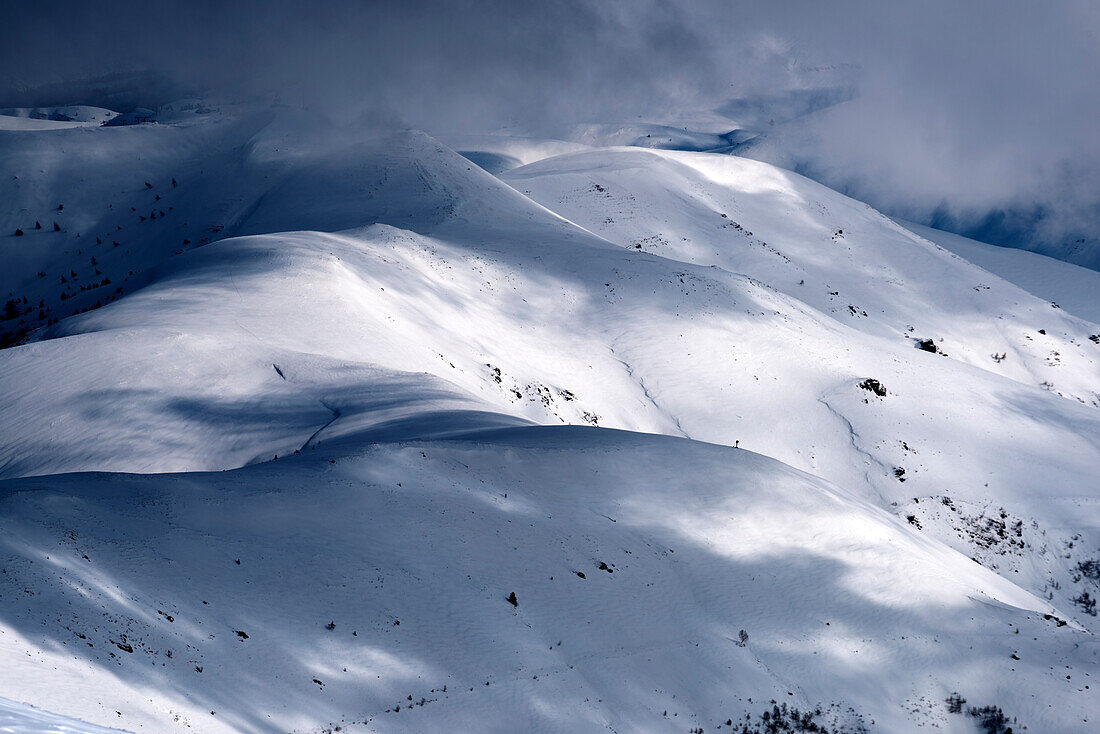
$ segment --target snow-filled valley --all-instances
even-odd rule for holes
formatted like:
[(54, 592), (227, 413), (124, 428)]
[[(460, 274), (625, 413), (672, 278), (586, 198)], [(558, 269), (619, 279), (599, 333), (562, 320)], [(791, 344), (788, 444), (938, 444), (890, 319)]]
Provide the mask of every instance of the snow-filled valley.
[(158, 124), (100, 125), (116, 113), (91, 107), (0, 114), (0, 286), (7, 298), (0, 332), (0, 732), (654, 731), (815, 732), (994, 731), (996, 706), (1019, 732), (1086, 732), (1096, 730), (1100, 570), (1100, 348), (1095, 271), (891, 220), (864, 204), (768, 163), (712, 152), (694, 138), (673, 150), (562, 141), (505, 136), (434, 137), (418, 131), (366, 133), (299, 110), (183, 102), (159, 111)]

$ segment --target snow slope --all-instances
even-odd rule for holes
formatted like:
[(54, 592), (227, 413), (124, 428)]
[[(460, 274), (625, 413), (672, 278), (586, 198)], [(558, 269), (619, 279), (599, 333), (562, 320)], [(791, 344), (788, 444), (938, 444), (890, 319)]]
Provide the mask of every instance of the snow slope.
[(1047, 618), (1051, 606), (838, 488), (753, 453), (670, 438), (573, 427), (537, 427), (475, 434), (465, 439), (326, 449), (228, 473), (139, 476), (100, 474), (18, 480), (4, 485), (5, 630), (8, 693), (96, 721), (120, 721), (131, 731), (320, 731), (338, 725), (349, 731), (596, 731), (682, 731), (759, 713), (772, 699), (842, 717), (850, 730), (904, 731), (923, 725), (970, 732), (967, 720), (946, 714), (943, 699), (958, 689), (972, 702), (995, 702), (1039, 731), (1088, 731), (1094, 709), (1088, 688), (1099, 648), (1090, 634)]
[[(1091, 333), (1089, 325), (1052, 311), (1050, 306), (900, 228), (865, 205), (842, 196), (796, 174), (738, 157), (625, 148), (582, 152), (543, 161), (505, 174), (505, 179), (544, 205), (620, 245), (678, 260), (745, 273), (861, 331), (880, 336), (933, 337), (951, 357), (1028, 382), (1040, 375), (1077, 382), (1072, 372), (1086, 379), (1066, 391), (1087, 402), (1094, 399), (1096, 368), (1048, 371), (1049, 351), (1019, 345), (1023, 331), (1043, 328), (1078, 339)], [(1063, 339), (1059, 356), (1080, 355), (1089, 365), (1096, 352)], [(1013, 359), (993, 362), (990, 353), (1013, 352)]]
[[(769, 323), (771, 341), (737, 335), (729, 352), (713, 354), (718, 338), (690, 349), (706, 400), (685, 396), (679, 387), (648, 375), (688, 436), (730, 444), (735, 441), (850, 487), (860, 486), (968, 554), (981, 557), (987, 551), (956, 516), (916, 506), (963, 499), (975, 518), (1003, 503), (1006, 514), (1049, 528), (1076, 528), (1057, 542), (1068, 545), (1080, 524), (1082, 507), (1096, 507), (1090, 459), (1063, 475), (1080, 457), (1095, 457), (1097, 448), (1097, 326), (1078, 319), (897, 226), (874, 211), (794, 174), (740, 158), (676, 152), (610, 149), (553, 158), (507, 173), (505, 179), (538, 201), (629, 250), (750, 275), (815, 310), (816, 323), (779, 348), (781, 324)], [(1037, 487), (1081, 488), (1075, 499), (1061, 494), (1068, 514), (1053, 513), (1049, 495)], [(873, 376), (887, 387), (882, 399), (856, 388), (859, 375)], [(931, 338), (946, 358), (913, 349), (916, 337)], [(1043, 571), (1028, 586), (1038, 591), (1063, 582)], [(1082, 407), (1044, 399), (1052, 393), (1070, 396)], [(739, 374), (723, 374), (722, 361), (736, 362)], [(1033, 574), (1009, 561), (1008, 574)]]
[(84, 105), (73, 105), (57, 107), (15, 108), (0, 109), (0, 130), (19, 130), (23, 131), (40, 130), (54, 130), (95, 125), (101, 125), (117, 116), (116, 112), (104, 108)]
[[(861, 196), (879, 197), (880, 205), (900, 207), (895, 213), (908, 218), (922, 217), (969, 233), (1093, 270), (1100, 270), (1100, 244), (1094, 235), (1064, 231), (1056, 223), (1059, 217), (1049, 210), (1065, 205), (1056, 194), (1048, 193), (1044, 203), (1028, 202), (1026, 196), (996, 204), (975, 199), (963, 178), (940, 179), (949, 190), (935, 192), (948, 207), (942, 211), (935, 211), (936, 200), (925, 195), (923, 203), (917, 204), (921, 197), (913, 193), (906, 197), (890, 197), (891, 186), (906, 186), (905, 179), (939, 175), (941, 163), (930, 156), (913, 156), (906, 167), (890, 168), (877, 159), (879, 152), (852, 145), (847, 153), (861, 159), (858, 163), (831, 159), (821, 151), (829, 149), (831, 140), (844, 140), (850, 133), (850, 121), (876, 114), (865, 99), (837, 97), (835, 102), (785, 120), (780, 118), (774, 127), (760, 128), (761, 133), (730, 150), (737, 155), (767, 162), (784, 168), (805, 171), (814, 178)], [(1079, 174), (1067, 174), (1067, 179), (1076, 179)], [(862, 180), (860, 170), (868, 172)], [(991, 182), (997, 174), (989, 173)]]
[(7, 734), (115, 734), (121, 730), (95, 726), (82, 721), (44, 711), (35, 707), (0, 698), (0, 732)]
[(900, 220), (902, 226), (1025, 290), (1041, 299), (1057, 303), (1060, 307), (1077, 316), (1093, 323), (1100, 323), (1100, 302), (1096, 295), (1100, 290), (1100, 275), (1097, 271), (1024, 250), (987, 244), (947, 232)]
[(439, 140), (452, 149), (491, 173), (496, 174), (552, 156), (583, 150), (586, 146), (581, 143), (556, 140), (512, 136), (503, 134), (493, 135), (448, 135), (440, 136)]
[[(558, 150), (533, 140), (465, 147), (534, 162), (495, 177), (424, 133), (364, 134), (280, 110), (218, 114), (167, 125), (9, 133), (11, 226), (64, 204), (65, 227), (5, 239), (6, 285), (51, 314), (21, 314), (27, 344), (0, 351), (0, 472), (5, 546), (0, 644), (17, 672), (0, 677), (0, 695), (128, 730), (313, 731), (354, 719), (362, 730), (502, 729), (679, 731), (759, 715), (772, 699), (815, 708), (845, 731), (973, 730), (969, 717), (946, 713), (944, 698), (956, 690), (978, 705), (1000, 705), (1036, 731), (1088, 731), (1100, 539), (1095, 467), (1100, 459), (1099, 328), (916, 235), (861, 204), (779, 168), (727, 156), (630, 148)], [(137, 207), (164, 207), (165, 214), (138, 220)]]

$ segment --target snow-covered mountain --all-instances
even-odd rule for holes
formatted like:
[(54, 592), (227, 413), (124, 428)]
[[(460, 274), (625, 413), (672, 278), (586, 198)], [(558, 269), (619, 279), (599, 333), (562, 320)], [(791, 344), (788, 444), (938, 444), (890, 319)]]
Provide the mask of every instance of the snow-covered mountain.
[[(996, 243), (1062, 260), (1095, 271), (1100, 270), (1100, 241), (1090, 226), (1096, 217), (1095, 186), (1087, 165), (1071, 156), (1054, 168), (1059, 174), (1044, 182), (1046, 190), (1033, 183), (1032, 190), (994, 202), (983, 200), (980, 187), (967, 179), (966, 164), (948, 173), (943, 156), (966, 151), (967, 146), (943, 146), (935, 129), (895, 131), (897, 137), (929, 135), (920, 146), (939, 149), (937, 154), (910, 156), (908, 166), (881, 162), (882, 149), (871, 146), (862, 152), (859, 137), (871, 130), (852, 131), (852, 121), (874, 119), (874, 103), (838, 96), (818, 108), (804, 109), (769, 126), (758, 125), (732, 149), (738, 155), (797, 170), (861, 198), (881, 200), (880, 207), (893, 207), (892, 213)], [(905, 181), (937, 180), (955, 190), (937, 192), (938, 199), (929, 199), (930, 193), (899, 195), (890, 192), (905, 185)], [(1010, 180), (1018, 173), (1007, 169), (999, 170), (1001, 178)], [(992, 167), (991, 160), (970, 162), (972, 166)], [(845, 162), (842, 150), (862, 160)], [(1024, 167), (1025, 176), (1035, 172), (1033, 167)], [(986, 179), (986, 185), (994, 185), (995, 180)]]
[(957, 238), (896, 223), (863, 204), (768, 163), (710, 153), (609, 146), (595, 129), (586, 145), (494, 136), (437, 140), (421, 132), (363, 133), (289, 108), (262, 111), (190, 101), (159, 112), (157, 124), (11, 124), (1, 130), (0, 286), (8, 293), (0, 358), (0, 657), (0, 696), (102, 726), (132, 731), (516, 731), (764, 731), (776, 715), (836, 731), (972, 731), (998, 707), (1032, 731), (1090, 731), (1095, 727), (1096, 597), (1100, 592), (1100, 335), (1087, 271), (1043, 258), (1005, 267)]

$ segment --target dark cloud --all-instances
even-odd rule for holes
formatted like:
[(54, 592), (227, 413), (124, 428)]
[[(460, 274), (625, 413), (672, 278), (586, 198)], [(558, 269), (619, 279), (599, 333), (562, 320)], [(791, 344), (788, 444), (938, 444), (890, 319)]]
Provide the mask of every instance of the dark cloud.
[[(1096, 122), (1100, 117), (1100, 7), (1092, 0), (927, 2), (737, 2), (666, 0), (520, 2), (334, 1), (324, 2), (175, 2), (0, 0), (0, 104), (48, 87), (75, 95), (73, 80), (152, 69), (164, 96), (190, 88), (213, 94), (256, 96), (312, 106), (357, 120), (365, 113), (433, 131), (509, 128), (537, 134), (561, 134), (575, 123), (687, 117), (684, 111), (733, 110), (754, 123), (779, 119), (758, 154), (803, 170), (892, 212), (961, 229), (980, 229), (1035, 245), (1084, 236), (1095, 242), (1100, 226), (1100, 150)], [(824, 111), (804, 100), (844, 100)]]
[(775, 134), (760, 155), (789, 166), (802, 166), (813, 175), (891, 212), (1003, 242), (1041, 249), (1100, 268), (1100, 143), (1097, 122), (1100, 117), (1100, 4), (1076, 0), (1051, 4), (1005, 0), (959, 3), (840, 3), (817, 15), (813, 30), (785, 17), (792, 44), (817, 57), (856, 62), (858, 98), (789, 125)]
[(630, 9), (584, 0), (561, 0), (552, 3), (492, 2), (351, 2), (127, 2), (95, 3), (46, 1), (11, 4), (10, 21), (0, 33), (0, 51), (9, 92), (80, 77), (152, 69), (179, 83), (214, 93), (260, 95), (342, 111), (372, 107), (388, 108), (419, 127), (523, 125), (542, 129), (575, 117), (634, 114), (701, 87), (699, 80), (718, 77), (713, 56), (690, 28), (689, 19), (665, 2), (635, 2)]

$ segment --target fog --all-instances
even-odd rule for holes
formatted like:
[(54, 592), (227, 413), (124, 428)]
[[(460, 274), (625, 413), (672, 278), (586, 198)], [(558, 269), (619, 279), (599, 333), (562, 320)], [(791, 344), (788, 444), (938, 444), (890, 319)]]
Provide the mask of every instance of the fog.
[[(754, 154), (812, 175), (894, 214), (1053, 252), (1080, 237), (1095, 249), (1100, 228), (1100, 84), (1100, 6), (1087, 0), (1046, 4), (1009, 0), (960, 3), (802, 2), (772, 3), (566, 0), (552, 3), (492, 2), (213, 2), (78, 2), (1, 0), (0, 9), (0, 104), (78, 101), (85, 81), (117, 73), (152, 72), (149, 98), (179, 93), (258, 98), (309, 107), (346, 120), (382, 120), (436, 132), (500, 131), (563, 137), (578, 123), (705, 118), (717, 109), (755, 110), (769, 137)], [(790, 95), (818, 89), (847, 90), (832, 107), (791, 119)], [(1076, 259), (1098, 267), (1100, 258), (1085, 253)]]

